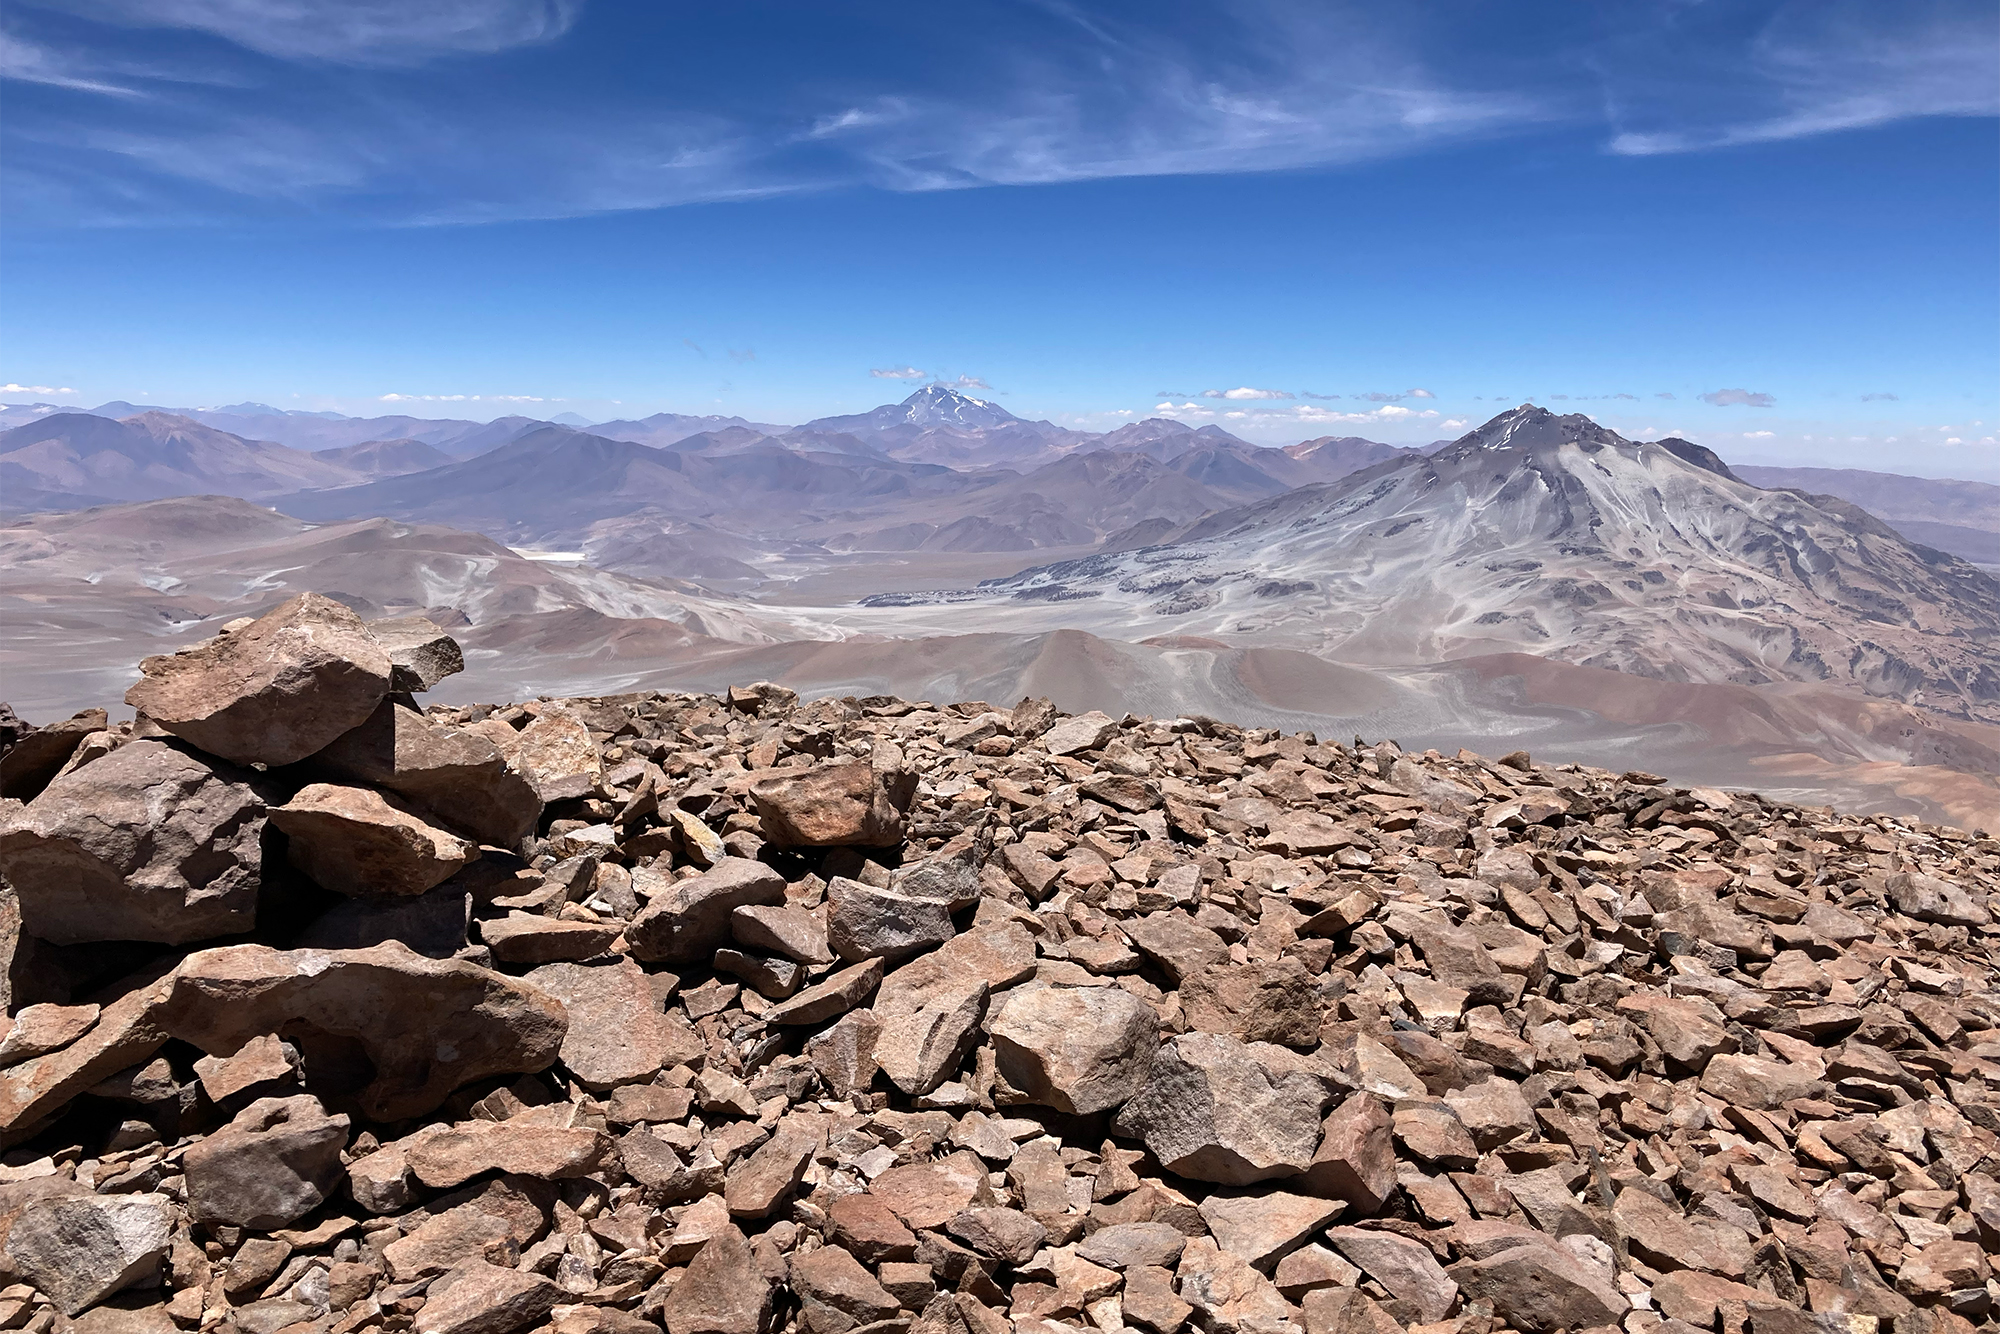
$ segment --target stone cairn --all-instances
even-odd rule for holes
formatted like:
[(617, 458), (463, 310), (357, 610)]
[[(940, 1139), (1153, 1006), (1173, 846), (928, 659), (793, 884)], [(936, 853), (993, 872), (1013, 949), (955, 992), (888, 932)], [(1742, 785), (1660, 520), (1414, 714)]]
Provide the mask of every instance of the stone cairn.
[(2000, 844), (1982, 834), (1666, 785), (1652, 775), (1319, 740), (1216, 723), (855, 698), (801, 702), (780, 686), (420, 710), (411, 696), (463, 665), (457, 644), (421, 619), (365, 624), (337, 601), (306, 594), (193, 650), (144, 662), (128, 726), (94, 712), (39, 730), (0, 718), (0, 859), (8, 1012), (0, 1068), (0, 1330), (468, 1334), (1124, 1334), (1485, 1334), (1494, 1329), (1648, 1334), (1941, 1334), (1994, 1324), (2000, 1219), (2000, 999), (1993, 962)]

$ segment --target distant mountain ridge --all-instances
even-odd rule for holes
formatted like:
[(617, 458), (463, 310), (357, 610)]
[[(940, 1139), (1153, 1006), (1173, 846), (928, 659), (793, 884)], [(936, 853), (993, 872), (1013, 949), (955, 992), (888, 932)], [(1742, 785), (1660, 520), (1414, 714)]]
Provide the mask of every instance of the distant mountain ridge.
[(1072, 602), (1073, 623), (1102, 632), (1192, 635), (1252, 634), (1347, 663), (1431, 661), (1518, 650), (1660, 679), (1716, 682), (1849, 681), (1874, 694), (2000, 722), (2000, 582), (1963, 561), (1909, 541), (1858, 507), (1832, 497), (1760, 489), (1735, 477), (1710, 451), (1683, 441), (1632, 442), (1580, 415), (1563, 417), (1527, 405), (1499, 416), (1437, 454), (1391, 459), (1345, 477), (1204, 518), (1139, 550), (1076, 560), (994, 581), (981, 598)]

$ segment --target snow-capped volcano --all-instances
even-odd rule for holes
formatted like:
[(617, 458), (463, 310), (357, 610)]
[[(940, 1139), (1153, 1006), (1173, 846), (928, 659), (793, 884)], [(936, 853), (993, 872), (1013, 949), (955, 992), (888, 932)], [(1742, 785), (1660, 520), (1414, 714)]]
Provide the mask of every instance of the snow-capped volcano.
[(1752, 683), (1846, 679), (1873, 693), (2000, 719), (2000, 583), (1965, 562), (1910, 542), (1847, 501), (1790, 490), (1764, 490), (1738, 480), (1713, 452), (1686, 441), (1632, 442), (1580, 415), (1561, 416), (1527, 405), (1502, 414), (1434, 455), (1392, 459), (1342, 479), (1208, 517), (1158, 547), (1028, 571), (982, 591), (1037, 601), (1063, 601), (1078, 625), (1127, 633), (1259, 637), (1348, 662), (1410, 663), (1517, 650), (1669, 680)]
[(974, 430), (999, 428), (1021, 420), (995, 403), (967, 396), (943, 384), (932, 384), (915, 392), (898, 404), (885, 404), (866, 413), (818, 419), (798, 429), (804, 431), (870, 433), (913, 427), (920, 429), (947, 427)]

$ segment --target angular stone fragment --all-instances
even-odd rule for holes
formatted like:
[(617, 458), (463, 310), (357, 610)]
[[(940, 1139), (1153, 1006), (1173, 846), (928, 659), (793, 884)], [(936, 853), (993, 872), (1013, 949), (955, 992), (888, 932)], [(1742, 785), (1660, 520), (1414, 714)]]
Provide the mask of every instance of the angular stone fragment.
[(442, 1128), (411, 1145), (404, 1154), (410, 1170), (419, 1181), (432, 1188), (452, 1188), (490, 1171), (545, 1180), (563, 1180), (583, 1176), (600, 1169), (612, 1149), (605, 1132), (586, 1128), (560, 1128), (514, 1119), (506, 1121), (469, 1121)]
[(515, 964), (541, 964), (592, 959), (605, 953), (622, 933), (617, 923), (575, 921), (513, 911), (505, 917), (481, 921), (480, 936), (500, 962)]
[(947, 1222), (947, 1232), (983, 1254), (1009, 1264), (1020, 1265), (1031, 1259), (1047, 1240), (1048, 1234), (1044, 1226), (1022, 1211), (1010, 1208), (988, 1207), (965, 1210)]
[(282, 1032), (302, 1050), (304, 1083), (354, 1107), (370, 1120), (393, 1121), (429, 1112), (460, 1085), (488, 1075), (537, 1073), (555, 1060), (568, 1026), (561, 1002), (530, 985), (460, 961), (427, 959), (394, 942), (363, 950), (282, 952), (258, 945), (235, 946), (192, 954), (180, 966), (159, 1023), (166, 1031), (214, 1055), (230, 1055), (255, 1036)]
[(16, 1012), (8, 1024), (0, 1041), (0, 1066), (7, 1066), (66, 1047), (89, 1030), (96, 1022), (101, 1011), (96, 1004), (70, 1006), (39, 1004), (28, 1006)]
[(1072, 755), (1099, 749), (1118, 733), (1117, 721), (1099, 711), (1091, 712), (1060, 719), (1041, 734), (1041, 745), (1052, 755)]
[(1181, 1003), (1191, 1029), (1232, 1035), (1246, 1042), (1265, 1042), (1308, 1049), (1318, 1044), (1323, 1009), (1309, 973), (1297, 959), (1286, 957), (1266, 963), (1211, 965), (1184, 978), (1180, 987)]
[(1413, 933), (1412, 937), (1437, 981), (1467, 991), (1467, 1005), (1511, 1006), (1519, 999), (1524, 979), (1503, 972), (1476, 936), (1463, 928), (1426, 924)]
[(1310, 1165), (1320, 1138), (1320, 1117), (1328, 1097), (1323, 1082), (1314, 1076), (1264, 1060), (1257, 1047), (1214, 1034), (1188, 1033), (1162, 1044), (1153, 1059), (1144, 1084), (1118, 1111), (1115, 1123), (1120, 1133), (1141, 1139), (1168, 1170), (1195, 1180), (1235, 1186), (1301, 1173)]
[(384, 700), (366, 720), (313, 757), (312, 769), (345, 782), (370, 785), (397, 793), (437, 821), (490, 845), (513, 848), (533, 829), (544, 805), (539, 791), (524, 773), (512, 766), (490, 737), (442, 725), (392, 700)]
[(270, 809), (269, 820), (288, 836), (288, 860), (324, 888), (355, 897), (415, 896), (435, 887), (479, 856), (478, 846), (426, 821), (405, 803), (365, 788), (313, 783), (300, 791), (289, 803)]
[(58, 773), (87, 737), (105, 730), (108, 722), (106, 711), (99, 708), (80, 711), (67, 720), (29, 730), (0, 754), (0, 797), (29, 801), (39, 794)]
[(914, 783), (894, 774), (884, 774), (867, 761), (820, 765), (808, 770), (761, 779), (752, 785), (749, 794), (763, 823), (765, 837), (781, 847), (894, 847), (903, 841), (906, 811), (914, 794)]
[(1681, 1270), (1666, 1275), (1652, 1285), (1651, 1294), (1656, 1309), (1664, 1316), (1704, 1329), (1714, 1329), (1720, 1308), (1727, 1304), (1741, 1303), (1752, 1312), (1764, 1307), (1785, 1307), (1791, 1305), (1758, 1289), (1714, 1275), (1691, 1270)]
[(881, 959), (872, 959), (836, 973), (765, 1012), (765, 1021), (772, 1025), (795, 1025), (816, 1024), (843, 1014), (859, 1005), (875, 992), (882, 980), (885, 969)]
[(671, 964), (709, 963), (715, 950), (729, 943), (733, 910), (746, 905), (780, 906), (785, 902), (785, 878), (764, 863), (737, 857), (724, 857), (703, 874), (665, 886), (626, 928), (626, 937), (633, 956), (644, 961)]
[(446, 677), (464, 670), (464, 658), (459, 644), (437, 624), (421, 615), (370, 621), (366, 628), (388, 656), (392, 666), (392, 689), (397, 692), (418, 693), (429, 690)]
[(870, 1188), (906, 1225), (914, 1229), (937, 1229), (947, 1224), (948, 1220), (983, 1197), (988, 1183), (984, 1163), (971, 1152), (961, 1152), (933, 1161), (890, 1168), (875, 1179)]
[(1168, 1224), (1151, 1222), (1116, 1223), (1102, 1228), (1086, 1237), (1077, 1250), (1084, 1258), (1105, 1267), (1121, 1270), (1150, 1266), (1170, 1267), (1176, 1263), (1187, 1240), (1186, 1234)]
[(1323, 1124), (1320, 1144), (1302, 1177), (1301, 1187), (1313, 1195), (1346, 1202), (1352, 1216), (1364, 1217), (1379, 1213), (1397, 1188), (1391, 1114), (1380, 1099), (1366, 1092), (1352, 1093), (1329, 1114)]
[(13, 1220), (5, 1240), (6, 1255), (15, 1269), (67, 1315), (73, 1317), (108, 1297), (155, 1278), (172, 1242), (177, 1217), (171, 1201), (162, 1195), (80, 1195), (45, 1198), (29, 1203)]
[(1752, 1242), (1739, 1230), (1724, 1226), (1708, 1227), (1688, 1218), (1643, 1189), (1631, 1188), (1619, 1193), (1611, 1213), (1619, 1235), (1625, 1238), (1632, 1254), (1662, 1272), (1692, 1267), (1740, 1279), (1752, 1257)]
[(1812, 1097), (1824, 1089), (1824, 1083), (1805, 1068), (1747, 1055), (1725, 1054), (1716, 1056), (1707, 1063), (1701, 1079), (1700, 1089), (1728, 1102), (1761, 1111), (1774, 1109), (1789, 1101)]
[(878, 957), (898, 962), (950, 940), (955, 931), (949, 902), (871, 886), (837, 875), (827, 886), (827, 937), (833, 952), (850, 963)]
[(1293, 1318), (1295, 1311), (1269, 1279), (1240, 1257), (1218, 1247), (1215, 1242), (1205, 1237), (1195, 1237), (1186, 1242), (1177, 1270), (1181, 1298), (1201, 1314), (1203, 1325), (1218, 1330), (1241, 1331), (1274, 1330)]
[(1366, 1294), (1351, 1286), (1338, 1286), (1318, 1289), (1307, 1293), (1301, 1301), (1306, 1334), (1401, 1334), (1402, 1327)]
[(76, 1097), (114, 1075), (145, 1062), (169, 1040), (160, 1015), (172, 986), (170, 975), (142, 975), (129, 992), (101, 1009), (97, 1021), (86, 1033), (63, 1048), (24, 1060), (0, 1071), (0, 1145), (11, 1145), (29, 1136), (45, 1120)]
[(697, 1253), (661, 1308), (660, 1315), (670, 1334), (760, 1334), (771, 1316), (772, 1286), (758, 1265), (746, 1238), (736, 1227), (724, 1225)]
[(1176, 987), (1200, 969), (1225, 961), (1229, 955), (1227, 945), (1215, 932), (1196, 923), (1182, 911), (1153, 913), (1128, 924), (1126, 930), (1136, 947), (1161, 967)]
[(1276, 1191), (1242, 1194), (1212, 1193), (1200, 1206), (1201, 1216), (1221, 1248), (1242, 1258), (1261, 1271), (1268, 1272), (1287, 1254), (1310, 1239), (1342, 1212), (1343, 1202)]
[(887, 1319), (902, 1310), (900, 1304), (848, 1251), (837, 1245), (828, 1245), (790, 1259), (789, 1270), (792, 1288), (808, 1306), (815, 1303), (832, 1308), (857, 1323), (866, 1324)]
[(384, 1248), (383, 1257), (395, 1282), (408, 1282), (442, 1272), (483, 1253), (504, 1254), (511, 1249), (524, 1247), (541, 1235), (547, 1224), (546, 1209), (552, 1191), (539, 1183), (517, 1178), (501, 1178), (433, 1200), (427, 1208), (428, 1216)]
[(251, 775), (209, 762), (176, 744), (142, 739), (120, 747), (96, 762), (56, 778), (35, 800), (0, 821), (0, 872), (16, 889), (25, 930), (56, 945), (123, 939), (183, 944), (251, 929), (255, 925), (266, 808)]
[(1328, 1243), (1387, 1290), (1409, 1311), (1413, 1322), (1428, 1323), (1442, 1319), (1449, 1310), (1459, 1286), (1448, 1276), (1426, 1245), (1395, 1234), (1352, 1227), (1336, 1227), (1326, 1232)]
[(800, 1182), (822, 1137), (800, 1126), (781, 1124), (776, 1133), (729, 1174), (725, 1190), (725, 1201), (732, 1217), (759, 1219), (769, 1216)]
[(828, 1207), (828, 1219), (834, 1239), (867, 1263), (910, 1258), (915, 1252), (917, 1238), (880, 1197), (865, 1192), (838, 1196)]
[(293, 1078), (296, 1072), (292, 1054), (283, 1042), (274, 1035), (264, 1035), (251, 1040), (235, 1053), (227, 1057), (203, 1056), (194, 1061), (194, 1069), (203, 1091), (211, 1100), (219, 1103), (257, 1085)]
[(190, 1146), (183, 1159), (189, 1210), (195, 1220), (268, 1230), (289, 1224), (322, 1204), (341, 1173), (341, 1150), (345, 1147), (349, 1122), (345, 1115), (328, 1115), (315, 1097), (262, 1098), (250, 1104), (227, 1126)]
[(557, 962), (533, 970), (523, 979), (561, 1001), (569, 1019), (559, 1058), (574, 1077), (590, 1089), (603, 1090), (643, 1080), (687, 1055), (676, 1029), (669, 1024), (645, 971), (628, 958), (595, 964)]
[(990, 1024), (996, 1069), (1011, 1091), (1008, 1100), (1042, 1104), (1066, 1113), (1089, 1115), (1123, 1105), (1145, 1080), (1158, 1040), (1159, 1019), (1152, 1007), (1122, 989), (1106, 987), (1075, 988), (1049, 987), (1012, 993)]
[(1529, 1244), (1509, 1247), (1484, 1259), (1463, 1262), (1453, 1267), (1450, 1274), (1468, 1299), (1485, 1301), (1514, 1328), (1538, 1334), (1561, 1328), (1584, 1329), (1618, 1325), (1631, 1305), (1609, 1280), (1557, 1246)]
[(416, 1334), (511, 1334), (538, 1326), (564, 1297), (563, 1288), (538, 1274), (472, 1260), (450, 1272), (428, 1290), (426, 1301), (411, 1325)]
[(828, 944), (826, 922), (820, 914), (799, 908), (781, 906), (747, 905), (733, 910), (731, 917), (731, 934), (736, 943), (746, 948), (779, 954), (804, 964), (830, 963), (834, 957)]
[(1992, 920), (1986, 896), (1971, 889), (1940, 878), (1920, 873), (1900, 873), (1889, 877), (1888, 890), (1899, 911), (1922, 921), (1973, 927), (1984, 926)]
[(1520, 1086), (1509, 1080), (1496, 1077), (1466, 1088), (1448, 1092), (1443, 1098), (1483, 1152), (1532, 1133), (1536, 1125), (1533, 1112), (1520, 1091)]
[(139, 665), (146, 678), (126, 692), (125, 700), (153, 722), (205, 752), (240, 765), (282, 766), (307, 758), (367, 719), (391, 688), (391, 660), (351, 609), (320, 594), (304, 593), (284, 603), (251, 624), (174, 655), (149, 657)]

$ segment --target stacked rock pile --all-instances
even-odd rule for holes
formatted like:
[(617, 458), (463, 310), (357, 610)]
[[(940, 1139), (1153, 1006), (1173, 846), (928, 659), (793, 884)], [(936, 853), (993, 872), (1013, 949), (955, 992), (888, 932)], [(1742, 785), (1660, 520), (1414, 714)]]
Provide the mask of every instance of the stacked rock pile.
[(144, 663), (134, 723), (108, 728), (102, 713), (0, 735), (0, 863), (9, 1019), (0, 1062), (0, 1329), (463, 1334), (1124, 1334), (1485, 1334), (1498, 1328), (1667, 1334), (1951, 1334), (1994, 1323), (2000, 1219), (2000, 998), (1993, 961), (1999, 844), (1982, 834), (1667, 786), (1651, 775), (1337, 742), (1220, 724), (875, 698), (801, 702), (780, 686), (419, 710), (412, 695), (461, 665), (456, 645), (426, 622), (363, 623), (339, 603), (308, 594), (193, 651)]

